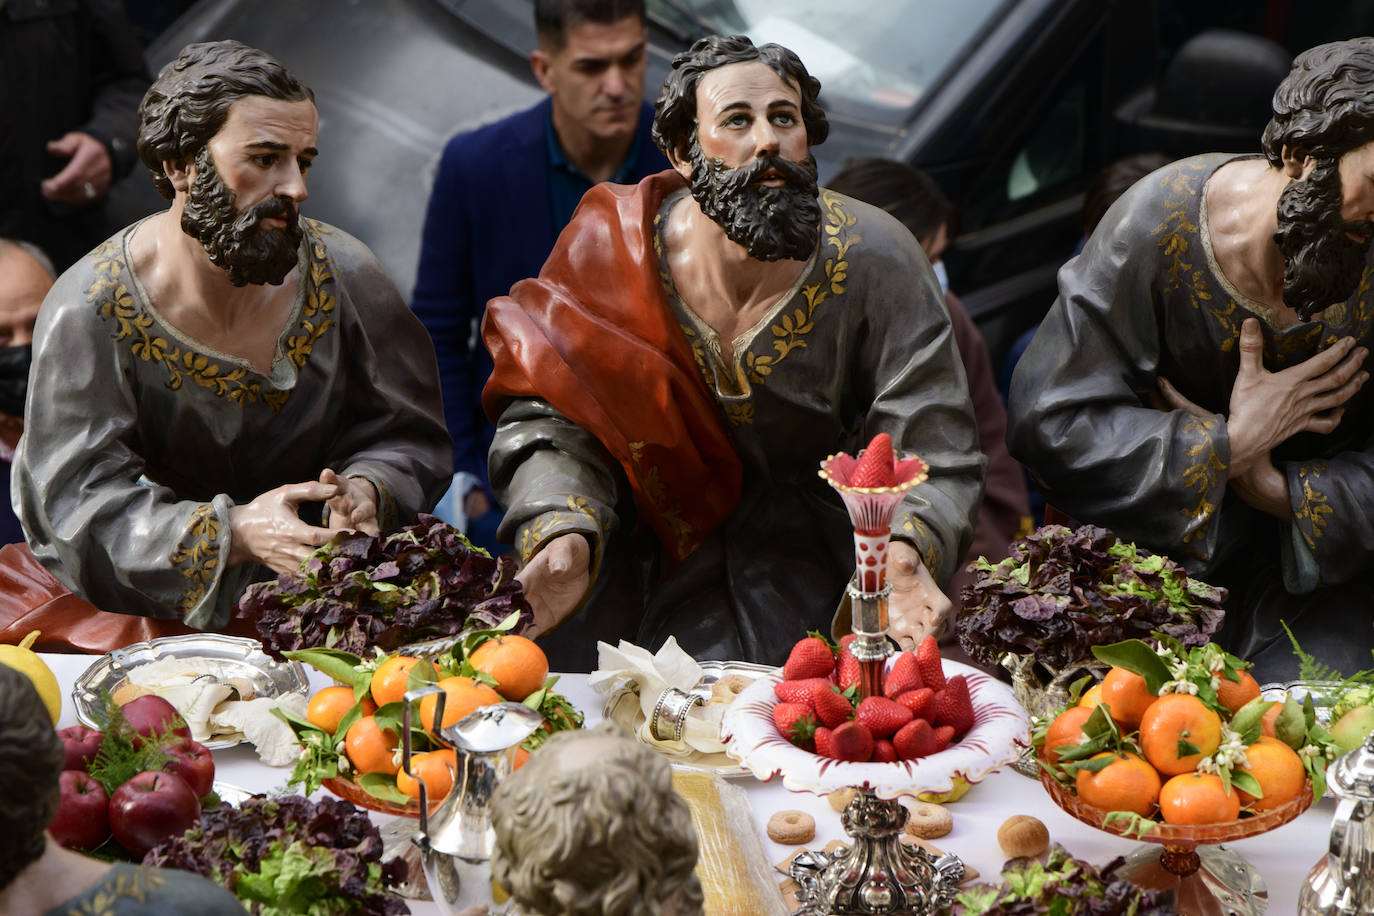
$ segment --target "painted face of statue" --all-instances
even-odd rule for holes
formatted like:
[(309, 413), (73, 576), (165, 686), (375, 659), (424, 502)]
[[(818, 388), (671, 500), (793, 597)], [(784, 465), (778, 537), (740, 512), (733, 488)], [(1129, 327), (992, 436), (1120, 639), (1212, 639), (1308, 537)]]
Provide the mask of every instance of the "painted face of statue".
[(705, 214), (722, 227), (729, 239), (744, 247), (754, 259), (768, 261), (783, 259), (806, 260), (817, 244), (820, 215), (815, 159), (808, 153), (807, 134), (801, 114), (801, 92), (761, 61), (726, 65), (703, 76), (697, 90), (697, 129), (689, 147), (691, 193)]
[(307, 198), (306, 177), (314, 156), (318, 119), (314, 104), (308, 101), (283, 102), (262, 96), (248, 96), (233, 103), (221, 131), (199, 152), (181, 221), (183, 230), (201, 243), (212, 262), (226, 270), (233, 285), (280, 284), (296, 265), (303, 232), (299, 220), (299, 205)]
[(1278, 229), (1274, 237), (1285, 259), (1284, 301), (1306, 321), (1333, 304), (1346, 301), (1356, 290), (1364, 274), (1374, 230), (1374, 144), (1366, 144), (1337, 159), (1319, 159), (1305, 178), (1292, 181), (1281, 195), (1278, 207)]

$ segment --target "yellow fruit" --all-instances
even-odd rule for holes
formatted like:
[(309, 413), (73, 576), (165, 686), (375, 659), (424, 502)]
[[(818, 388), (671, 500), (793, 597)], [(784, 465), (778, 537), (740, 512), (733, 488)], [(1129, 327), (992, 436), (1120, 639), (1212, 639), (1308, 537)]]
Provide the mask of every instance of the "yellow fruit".
[(956, 774), (953, 779), (952, 788), (945, 792), (923, 792), (918, 794), (917, 799), (924, 802), (942, 804), (958, 800), (968, 792), (971, 786), (967, 779), (963, 775)]
[(4, 664), (17, 670), (29, 677), (37, 690), (55, 725), (59, 720), (61, 713), (61, 690), (56, 678), (48, 667), (30, 648), (39, 636), (41, 631), (31, 631), (18, 645), (0, 645), (0, 664)]

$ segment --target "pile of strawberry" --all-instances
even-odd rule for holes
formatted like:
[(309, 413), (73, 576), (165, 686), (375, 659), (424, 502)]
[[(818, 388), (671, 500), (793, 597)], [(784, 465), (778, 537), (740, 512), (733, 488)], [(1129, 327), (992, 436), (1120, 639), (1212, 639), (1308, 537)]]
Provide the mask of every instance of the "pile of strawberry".
[(889, 762), (921, 758), (943, 750), (974, 726), (974, 716), (967, 683), (963, 674), (946, 678), (936, 640), (928, 635), (915, 652), (899, 652), (886, 674), (882, 695), (858, 701), (859, 663), (848, 650), (853, 634), (842, 638), (837, 648), (815, 633), (795, 644), (783, 669), (783, 680), (775, 686), (774, 722), (780, 734), (799, 747), (833, 759), (857, 762)]

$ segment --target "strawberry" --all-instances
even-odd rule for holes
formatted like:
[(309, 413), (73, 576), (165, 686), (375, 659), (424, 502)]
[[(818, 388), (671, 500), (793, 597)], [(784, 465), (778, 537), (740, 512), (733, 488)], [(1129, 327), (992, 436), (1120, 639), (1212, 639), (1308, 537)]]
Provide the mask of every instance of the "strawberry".
[(896, 697), (897, 701), (912, 710), (913, 718), (921, 718), (929, 721), (933, 718), (935, 691), (928, 687), (922, 687), (916, 690), (907, 692)]
[(870, 732), (862, 725), (854, 721), (844, 723), (833, 730), (830, 737), (830, 743), (835, 759), (844, 761), (865, 762), (871, 758), (873, 749), (873, 738)]
[(795, 703), (812, 706), (812, 686), (819, 683), (830, 687), (831, 681), (825, 677), (815, 677), (801, 680), (781, 681), (775, 684), (774, 691), (779, 701), (787, 703)]
[(814, 681), (810, 702), (820, 723), (832, 729), (854, 717), (853, 690), (846, 694), (827, 681)]
[(831, 740), (832, 730), (824, 726), (818, 726), (815, 731), (814, 736), (815, 751), (818, 755), (830, 758), (834, 758), (834, 753)]
[(918, 647), (916, 653), (916, 660), (923, 686), (929, 687), (937, 692), (944, 688), (946, 681), (943, 671), (938, 645), (933, 635), (926, 635)]
[(863, 488), (888, 487), (895, 485), (894, 458), (890, 437), (885, 433), (877, 433), (861, 455), (850, 478), (850, 486)]
[(773, 719), (780, 734), (792, 743), (800, 747), (809, 747), (814, 733), (815, 723), (809, 707), (790, 703), (778, 703), (773, 710)]
[(860, 679), (860, 664), (849, 651), (848, 644), (843, 641), (838, 652), (836, 669), (837, 673), (837, 683), (841, 689), (847, 689), (851, 687), (857, 687)]
[(891, 736), (912, 719), (911, 711), (905, 706), (889, 698), (873, 696), (862, 700), (857, 709), (856, 721), (863, 725), (877, 738), (886, 738)]
[(871, 761), (887, 763), (896, 762), (898, 758), (894, 747), (892, 743), (885, 739), (875, 739)]
[(961, 734), (969, 730), (974, 725), (974, 716), (966, 680), (963, 675), (955, 675), (949, 679), (944, 690), (937, 693), (935, 703), (935, 723), (939, 725), (952, 725), (957, 734)]
[(823, 639), (817, 636), (807, 636), (794, 645), (782, 670), (784, 680), (800, 680), (816, 677), (829, 677), (834, 668), (834, 656), (830, 645)]
[(955, 733), (954, 727), (947, 725), (942, 725), (934, 728), (934, 735), (936, 742), (936, 752), (943, 751), (953, 740)]
[(923, 684), (915, 656), (912, 652), (906, 651), (898, 654), (884, 679), (883, 691), (885, 696), (895, 699), (901, 694), (921, 688)]
[(917, 759), (937, 752), (937, 744), (934, 731), (926, 719), (914, 719), (899, 730), (893, 738), (893, 745), (900, 760)]

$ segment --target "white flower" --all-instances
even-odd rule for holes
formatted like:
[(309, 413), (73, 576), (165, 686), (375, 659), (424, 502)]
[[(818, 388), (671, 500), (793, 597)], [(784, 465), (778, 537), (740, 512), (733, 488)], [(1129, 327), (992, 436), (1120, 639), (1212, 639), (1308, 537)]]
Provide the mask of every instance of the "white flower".
[(1201, 758), (1195, 769), (1199, 772), (1216, 774), (1218, 771), (1218, 766), (1211, 756)]
[(1161, 696), (1170, 693), (1187, 694), (1196, 695), (1198, 691), (1197, 685), (1182, 679), (1176, 679), (1164, 683), (1161, 687), (1159, 692)]
[(349, 773), (352, 769), (351, 763), (347, 757), (343, 755), (340, 755), (337, 762), (337, 768), (340, 773)]

